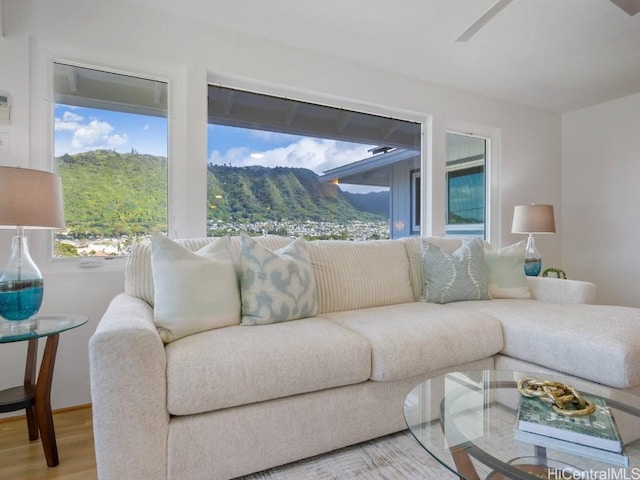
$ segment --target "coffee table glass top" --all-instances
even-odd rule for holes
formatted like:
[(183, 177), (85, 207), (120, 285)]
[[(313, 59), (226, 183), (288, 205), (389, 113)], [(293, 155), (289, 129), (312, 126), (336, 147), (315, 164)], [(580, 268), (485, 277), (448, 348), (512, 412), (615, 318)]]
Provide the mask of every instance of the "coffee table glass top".
[(58, 334), (85, 324), (88, 320), (87, 315), (78, 314), (63, 313), (59, 314), (38, 314), (36, 318), (23, 321), (8, 321), (0, 318), (0, 343), (7, 343), (23, 341)]
[[(547, 375), (522, 372), (487, 370), (483, 371), (456, 372), (433, 378), (416, 386), (406, 398), (404, 408), (406, 422), (415, 439), (439, 462), (461, 478), (472, 480), (483, 478), (494, 480), (505, 478), (526, 479), (548, 477), (545, 471), (542, 477), (532, 473), (525, 473), (523, 465), (545, 465), (573, 472), (573, 478), (605, 478), (592, 476), (602, 472), (632, 475), (634, 471), (640, 473), (640, 397), (607, 387), (588, 385), (582, 382)], [(580, 393), (604, 398), (610, 408), (624, 442), (630, 465), (626, 470), (618, 465), (539, 446), (514, 439), (516, 415), (520, 395), (515, 385), (519, 379), (530, 376), (562, 382), (576, 387)], [(535, 467), (530, 467), (529, 471), (535, 471)]]

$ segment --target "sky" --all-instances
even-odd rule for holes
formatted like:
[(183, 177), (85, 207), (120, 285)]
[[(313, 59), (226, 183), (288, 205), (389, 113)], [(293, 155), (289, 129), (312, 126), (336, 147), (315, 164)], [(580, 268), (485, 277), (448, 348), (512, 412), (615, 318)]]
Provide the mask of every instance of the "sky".
[(209, 155), (208, 162), (217, 165), (225, 164), (235, 166), (260, 165), (269, 167), (282, 166), (307, 168), (319, 174), (330, 169), (365, 158), (371, 155), (368, 151), (373, 146), (355, 143), (263, 131), (213, 125), (209, 125), (208, 130)]
[(167, 122), (166, 118), (125, 113), (81, 107), (74, 107), (56, 104), (54, 112), (55, 120), (55, 142), (54, 155), (58, 156), (100, 149), (111, 149), (122, 153), (131, 152), (134, 148), (137, 152), (155, 155), (167, 156)]
[[(270, 167), (280, 166), (308, 168), (317, 174), (370, 156), (368, 150), (374, 146), (355, 143), (217, 125), (208, 125), (207, 161), (212, 164), (238, 166), (258, 165)], [(108, 149), (123, 153), (134, 151), (141, 153), (167, 157), (167, 118), (56, 104), (54, 113), (55, 119), (55, 157), (99, 149)], [(362, 192), (382, 189), (342, 185), (343, 190)]]

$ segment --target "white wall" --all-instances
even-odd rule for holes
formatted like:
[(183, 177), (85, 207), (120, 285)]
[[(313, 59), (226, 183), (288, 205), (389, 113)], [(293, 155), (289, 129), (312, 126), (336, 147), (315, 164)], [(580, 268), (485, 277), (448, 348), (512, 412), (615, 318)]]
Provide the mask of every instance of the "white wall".
[[(508, 244), (523, 238), (510, 233), (513, 206), (522, 203), (552, 203), (560, 210), (560, 117), (552, 114), (435, 85), (356, 64), (147, 11), (127, 9), (116, 1), (55, 0), (5, 0), (5, 37), (0, 39), (0, 89), (9, 91), (13, 100), (13, 123), (9, 126), (0, 125), (0, 132), (10, 133), (11, 152), (0, 156), (0, 164), (47, 168), (50, 160), (50, 101), (45, 87), (47, 78), (46, 55), (167, 76), (170, 81), (170, 162), (173, 206), (170, 215), (172, 236), (202, 236), (205, 230), (206, 100), (206, 77), (237, 77), (294, 93), (298, 96), (313, 95), (327, 98), (331, 104), (361, 104), (363, 109), (411, 112), (428, 119), (429, 156), (433, 161), (428, 170), (435, 181), (424, 196), (435, 205), (430, 231), (437, 235), (444, 232), (445, 198), (444, 154), (446, 129), (451, 125), (476, 125), (498, 131), (503, 143), (494, 146), (500, 178), (494, 243)], [(122, 262), (110, 264), (108, 269), (86, 271), (70, 265), (51, 264), (41, 248), (36, 259), (45, 276), (45, 310), (86, 312), (91, 318), (89, 326), (62, 335), (53, 387), (53, 408), (90, 402), (86, 344), (110, 298), (123, 288)], [(22, 345), (0, 346), (0, 389), (21, 382)], [(561, 233), (538, 241), (547, 266), (559, 265)], [(0, 252), (7, 252), (9, 234), (0, 235)], [(39, 232), (36, 244), (45, 238)]]
[(571, 277), (590, 280), (596, 283), (599, 303), (616, 304), (640, 307), (640, 137), (638, 129), (640, 124), (640, 93), (592, 107), (565, 114), (562, 119), (563, 164), (562, 169), (562, 224), (563, 232), (562, 251), (563, 265)]

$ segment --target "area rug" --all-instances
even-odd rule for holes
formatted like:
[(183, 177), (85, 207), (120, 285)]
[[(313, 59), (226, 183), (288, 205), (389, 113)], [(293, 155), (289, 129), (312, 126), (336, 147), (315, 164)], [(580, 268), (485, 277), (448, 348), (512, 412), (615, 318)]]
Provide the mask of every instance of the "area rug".
[(408, 431), (404, 431), (314, 457), (243, 477), (236, 480), (348, 480), (352, 479), (365, 480), (402, 480), (415, 479), (438, 480), (456, 477), (431, 457), (416, 441)]

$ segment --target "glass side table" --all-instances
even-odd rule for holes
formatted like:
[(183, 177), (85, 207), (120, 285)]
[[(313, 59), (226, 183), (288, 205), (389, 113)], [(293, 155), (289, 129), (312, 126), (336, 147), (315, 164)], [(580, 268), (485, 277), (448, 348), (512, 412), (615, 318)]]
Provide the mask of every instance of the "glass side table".
[[(59, 461), (50, 400), (51, 388), (58, 343), (60, 333), (73, 329), (87, 323), (89, 317), (79, 314), (65, 314), (39, 314), (36, 319), (20, 322), (0, 320), (0, 344), (24, 341), (28, 341), (25, 372), (23, 385), (0, 391), (0, 413), (8, 412), (25, 409), (30, 440), (36, 440), (40, 434), (48, 467), (58, 466)], [(38, 340), (41, 336), (47, 338), (44, 351), (36, 381), (36, 366), (38, 354)]]

